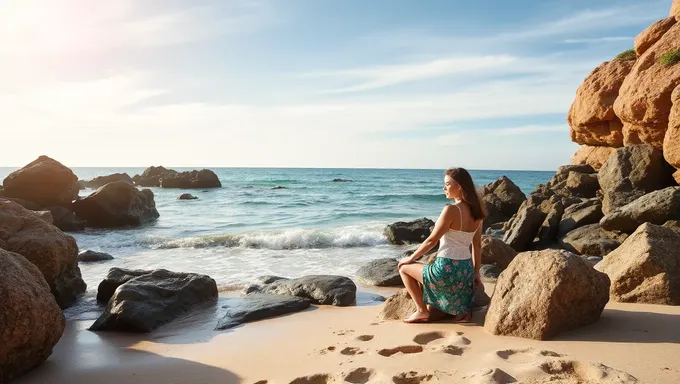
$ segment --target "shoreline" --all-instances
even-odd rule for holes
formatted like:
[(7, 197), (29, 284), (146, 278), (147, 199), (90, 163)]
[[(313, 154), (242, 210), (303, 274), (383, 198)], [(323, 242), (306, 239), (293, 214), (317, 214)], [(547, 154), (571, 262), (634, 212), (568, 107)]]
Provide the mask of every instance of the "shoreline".
[[(577, 362), (573, 374), (560, 383), (580, 383), (573, 378), (590, 379), (598, 375), (598, 363), (632, 375), (641, 383), (671, 383), (680, 380), (677, 358), (680, 353), (680, 334), (677, 330), (680, 307), (657, 305), (608, 303), (599, 322), (562, 334), (550, 342), (487, 334), (482, 327), (484, 311), (474, 312), (471, 324), (454, 324), (447, 322), (408, 325), (397, 321), (377, 321), (382, 302), (351, 307), (313, 306), (302, 312), (245, 324), (226, 331), (213, 331), (215, 321), (200, 310), (146, 335), (90, 332), (86, 329), (93, 321), (68, 321), (64, 334), (46, 363), (14, 382), (19, 383), (117, 383), (121, 382), (158, 383), (259, 383), (288, 383), (314, 374), (316, 378), (298, 383), (340, 383), (352, 373), (355, 382), (372, 383), (398, 382), (400, 376), (409, 383), (490, 382), (510, 382), (504, 381), (486, 381), (480, 374), (489, 369), (498, 369), (522, 382), (539, 382), (545, 375), (538, 366), (545, 361)], [(405, 354), (399, 351), (388, 357), (385, 352), (398, 347), (422, 346), (422, 352)], [(369, 341), (358, 340), (363, 335), (373, 336)], [(539, 351), (550, 351), (556, 354), (542, 355)], [(421, 344), (414, 342), (419, 334)], [(489, 294), (493, 285), (486, 285)]]

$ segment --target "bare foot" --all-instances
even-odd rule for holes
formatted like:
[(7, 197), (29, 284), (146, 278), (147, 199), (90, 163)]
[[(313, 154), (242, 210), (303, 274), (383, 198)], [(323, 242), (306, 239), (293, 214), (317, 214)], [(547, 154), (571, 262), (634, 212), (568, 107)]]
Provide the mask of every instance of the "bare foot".
[(415, 312), (410, 316), (408, 318), (404, 319), (404, 322), (409, 323), (419, 323), (428, 322), (429, 320), (429, 312), (427, 311), (420, 311), (420, 310)]
[(457, 315), (454, 319), (455, 322), (464, 323), (469, 323), (471, 319), (471, 312), (466, 312), (466, 313), (461, 315)]

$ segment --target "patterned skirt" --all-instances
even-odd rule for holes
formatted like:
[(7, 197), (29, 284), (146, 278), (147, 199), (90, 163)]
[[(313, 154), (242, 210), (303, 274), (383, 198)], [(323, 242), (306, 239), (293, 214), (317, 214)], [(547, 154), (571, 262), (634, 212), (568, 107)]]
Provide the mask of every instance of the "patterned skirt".
[(443, 312), (455, 315), (464, 314), (471, 308), (474, 297), (474, 269), (472, 259), (457, 260), (441, 257), (436, 257), (434, 262), (424, 266), (422, 274), (423, 280), (423, 299), (425, 303), (435, 307)]

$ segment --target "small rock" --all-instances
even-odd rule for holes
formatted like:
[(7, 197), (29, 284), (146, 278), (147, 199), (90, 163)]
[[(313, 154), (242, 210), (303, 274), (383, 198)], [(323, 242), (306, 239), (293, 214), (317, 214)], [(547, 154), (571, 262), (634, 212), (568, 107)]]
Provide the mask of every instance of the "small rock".
[(100, 261), (113, 260), (114, 258), (110, 255), (106, 253), (98, 252), (89, 250), (81, 252), (78, 256), (78, 262), (93, 262)]
[(187, 193), (183, 193), (185, 194), (181, 194), (178, 198), (178, 200), (194, 200), (199, 198)]
[(218, 322), (216, 330), (224, 330), (244, 323), (300, 311), (307, 309), (310, 305), (308, 300), (296, 297), (273, 295), (252, 294), (244, 298), (228, 299), (230, 303), (222, 308), (228, 308), (227, 314)]
[(333, 182), (350, 182), (353, 180), (347, 180), (339, 178), (336, 178), (331, 181)]
[(358, 282), (362, 284), (373, 286), (399, 286), (403, 284), (399, 273), (397, 269), (398, 261), (391, 258), (384, 258), (382, 259), (374, 260), (364, 265), (357, 271), (356, 276)]

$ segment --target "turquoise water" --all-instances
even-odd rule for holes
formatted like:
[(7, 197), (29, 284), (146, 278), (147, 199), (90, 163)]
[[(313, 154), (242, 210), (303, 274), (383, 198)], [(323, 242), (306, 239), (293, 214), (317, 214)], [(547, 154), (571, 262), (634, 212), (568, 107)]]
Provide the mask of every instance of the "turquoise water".
[[(89, 291), (93, 292), (110, 267), (117, 266), (132, 268), (164, 268), (177, 271), (204, 273), (214, 278), (223, 289), (240, 286), (263, 274), (272, 274), (292, 277), (315, 273), (340, 274), (353, 277), (358, 267), (367, 261), (382, 257), (396, 257), (409, 247), (390, 246), (381, 232), (390, 222), (427, 217), (435, 220), (446, 201), (442, 192), (443, 170), (335, 169), (281, 169), (213, 168), (224, 188), (207, 190), (187, 190), (152, 188), (160, 218), (154, 223), (133, 229), (103, 230), (90, 229), (80, 233), (72, 233), (82, 251), (88, 249), (110, 253), (116, 260), (94, 264), (80, 264)], [(511, 171), (471, 171), (476, 184), (482, 186), (505, 174), (527, 194), (538, 184), (547, 182), (555, 172)], [(118, 172), (126, 172), (133, 176), (144, 168), (73, 168), (74, 173), (82, 180)], [(182, 192), (192, 193), (198, 200), (176, 200)], [(0, 168), (1, 179), (14, 169)], [(331, 182), (337, 178), (352, 180), (348, 182)], [(93, 190), (82, 190), (80, 195), (85, 196)], [(271, 189), (278, 186), (286, 189)]]

